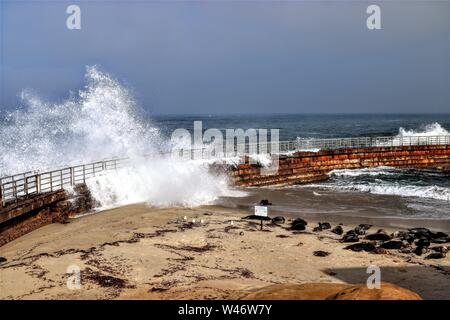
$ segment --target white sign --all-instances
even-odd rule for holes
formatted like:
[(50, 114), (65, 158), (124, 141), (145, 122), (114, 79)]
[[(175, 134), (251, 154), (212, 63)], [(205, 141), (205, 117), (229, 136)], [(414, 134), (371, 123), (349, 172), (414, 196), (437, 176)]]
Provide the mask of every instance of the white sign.
[(265, 206), (255, 206), (255, 214), (256, 216), (260, 216), (267, 217), (268, 215), (268, 208)]

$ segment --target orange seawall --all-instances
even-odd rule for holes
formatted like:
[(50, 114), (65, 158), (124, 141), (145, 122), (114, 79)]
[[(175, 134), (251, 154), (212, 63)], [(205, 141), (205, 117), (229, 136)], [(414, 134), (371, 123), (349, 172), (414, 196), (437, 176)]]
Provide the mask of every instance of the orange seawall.
[(316, 152), (298, 152), (289, 156), (280, 156), (279, 161), (279, 167), (277, 172), (273, 174), (267, 175), (262, 174), (260, 165), (256, 164), (242, 164), (232, 168), (229, 173), (235, 185), (240, 186), (278, 186), (324, 180), (328, 178), (328, 174), (331, 170), (338, 169), (354, 169), (384, 166), (404, 168), (411, 168), (423, 170), (430, 170), (442, 172), (450, 172), (450, 146), (446, 145), (435, 145), (433, 146), (413, 146), (391, 147), (375, 147), (371, 148), (327, 150)]

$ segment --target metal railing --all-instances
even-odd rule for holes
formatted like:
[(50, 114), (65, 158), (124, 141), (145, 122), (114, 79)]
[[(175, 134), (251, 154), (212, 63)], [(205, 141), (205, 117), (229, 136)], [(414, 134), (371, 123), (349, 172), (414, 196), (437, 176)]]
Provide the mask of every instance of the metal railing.
[(0, 198), (2, 206), (5, 206), (7, 202), (16, 201), (21, 198), (25, 198), (31, 195), (47, 192), (61, 190), (68, 186), (73, 186), (77, 184), (86, 182), (86, 180), (102, 173), (107, 170), (116, 170), (124, 167), (125, 159), (112, 159), (110, 160), (100, 161), (88, 164), (73, 166), (51, 171), (43, 172), (28, 172), (11, 176), (0, 178)]
[(297, 139), (299, 149), (328, 149), (351, 148), (383, 147), (405, 146), (422, 145), (446, 145), (450, 144), (450, 135), (442, 135), (440, 136), (404, 136), (364, 137), (344, 138), (322, 139)]
[[(450, 145), (450, 135), (442, 136), (366, 137), (323, 139), (300, 139), (288, 141), (281, 141), (275, 144), (253, 144), (235, 145), (231, 151), (226, 149), (226, 143), (221, 153), (210, 146), (205, 148), (179, 149), (173, 152), (179, 152), (177, 156), (187, 160), (196, 159), (219, 159), (232, 156), (239, 156), (266, 153), (272, 154), (276, 152), (283, 154), (299, 151), (312, 151), (349, 148), (385, 147), (423, 145)], [(0, 178), (0, 201), (2, 206), (34, 194), (55, 191), (84, 182), (89, 179), (110, 170), (115, 170), (125, 167), (130, 159), (127, 158), (108, 159), (91, 163), (73, 166), (51, 171), (41, 172), (27, 172)], [(172, 151), (168, 153), (149, 154), (144, 156), (146, 158), (158, 156), (172, 155)], [(272, 150), (272, 145), (277, 150)]]

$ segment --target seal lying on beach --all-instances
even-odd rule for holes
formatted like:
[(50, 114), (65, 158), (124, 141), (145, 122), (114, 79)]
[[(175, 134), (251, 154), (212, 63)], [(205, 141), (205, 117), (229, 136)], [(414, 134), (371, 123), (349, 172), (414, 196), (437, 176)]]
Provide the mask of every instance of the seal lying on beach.
[(348, 246), (343, 249), (351, 250), (357, 252), (363, 251), (370, 252), (374, 251), (376, 246), (371, 243), (367, 242), (362, 242), (360, 243), (356, 243)]
[(329, 255), (330, 255), (330, 253), (325, 251), (319, 250), (318, 251), (314, 251), (313, 254), (314, 256), (321, 257), (325, 257)]
[(425, 259), (441, 259), (446, 257), (445, 253), (439, 252), (434, 252), (425, 257)]
[(279, 224), (284, 224), (285, 222), (285, 218), (282, 216), (277, 216), (273, 218), (272, 219), (272, 223)]
[(358, 234), (354, 231), (356, 230), (350, 230), (345, 234), (341, 240), (343, 242), (358, 242), (359, 240)]
[(437, 246), (439, 247), (434, 247), (430, 249), (434, 251), (436, 252), (447, 253), (449, 249), (447, 247), (443, 246)]
[(391, 239), (391, 237), (387, 234), (383, 232), (378, 232), (376, 233), (367, 235), (365, 238), (365, 239), (375, 241), (387, 241)]
[(265, 220), (263, 221), (273, 220), (269, 217), (266, 217), (254, 215), (250, 215), (246, 216), (241, 218), (241, 219), (258, 220)]
[(318, 222), (318, 226), (314, 228), (313, 227), (313, 232), (319, 232), (327, 229), (331, 229), (331, 224), (327, 222)]
[(439, 244), (446, 243), (450, 243), (450, 236), (446, 236), (446, 237), (435, 238), (431, 240), (431, 242), (436, 243), (441, 243)]
[(405, 247), (405, 245), (402, 241), (398, 240), (392, 240), (385, 242), (380, 245), (381, 248), (388, 249), (400, 249)]
[(343, 228), (339, 225), (337, 226), (331, 230), (331, 232), (336, 234), (338, 235), (342, 235), (343, 233)]
[(296, 218), (291, 222), (291, 226), (290, 229), (293, 230), (297, 230), (301, 231), (306, 229), (307, 221), (301, 218)]
[(450, 238), (449, 235), (443, 232), (433, 232), (430, 230), (426, 228), (410, 228), (412, 229), (408, 229), (408, 233), (407, 234), (415, 239), (426, 239), (434, 243), (443, 243), (450, 242)]
[(367, 231), (373, 226), (369, 224), (361, 224), (354, 229), (354, 230), (356, 234), (360, 235), (364, 235), (366, 232)]
[(331, 229), (331, 227), (330, 223), (326, 222), (319, 222), (318, 224), (320, 228), (324, 230), (327, 229)]
[(259, 205), (261, 206), (265, 206), (272, 205), (271, 201), (270, 203), (269, 200), (265, 199), (262, 200), (260, 200)]

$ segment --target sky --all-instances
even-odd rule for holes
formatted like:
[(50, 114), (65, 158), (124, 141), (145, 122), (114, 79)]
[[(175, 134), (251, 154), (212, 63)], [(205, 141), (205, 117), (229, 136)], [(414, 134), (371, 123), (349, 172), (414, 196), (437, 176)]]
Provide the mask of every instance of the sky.
[[(151, 114), (291, 113), (450, 113), (450, 1), (166, 1), (1, 1), (1, 39), (0, 75), (1, 83), (0, 112), (21, 107), (20, 92), (25, 89), (31, 90), (47, 101), (61, 101), (84, 86), (86, 66), (97, 65), (130, 88), (141, 107)], [(66, 7), (71, 4), (79, 5), (81, 12), (81, 30), (69, 30), (66, 26)], [(381, 7), (381, 30), (368, 30), (366, 7), (375, 3)]]

